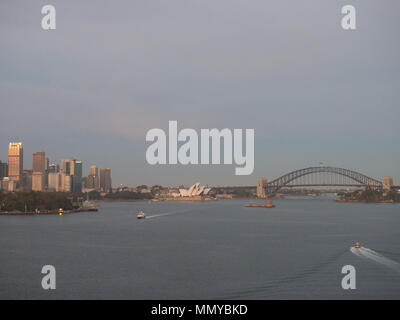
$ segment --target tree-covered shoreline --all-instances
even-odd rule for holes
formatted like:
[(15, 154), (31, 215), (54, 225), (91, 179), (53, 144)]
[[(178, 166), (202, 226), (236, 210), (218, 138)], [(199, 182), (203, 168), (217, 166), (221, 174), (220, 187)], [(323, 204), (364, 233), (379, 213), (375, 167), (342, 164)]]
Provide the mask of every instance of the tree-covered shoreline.
[(381, 202), (400, 202), (400, 194), (393, 191), (380, 191), (369, 188), (365, 190), (359, 190), (351, 192), (342, 192), (338, 193), (339, 198), (337, 200), (341, 201), (374, 203)]
[(149, 194), (126, 191), (111, 193), (102, 196), (99, 192), (95, 191), (87, 193), (45, 192), (41, 192), (33, 191), (31, 192), (0, 192), (0, 212), (34, 212), (38, 210), (42, 212), (46, 212), (58, 210), (60, 207), (64, 210), (71, 210), (79, 208), (82, 201), (87, 199), (92, 200), (118, 201), (135, 200), (149, 200), (153, 198), (153, 194)]
[(58, 210), (60, 207), (64, 210), (71, 210), (75, 208), (74, 203), (74, 197), (71, 193), (53, 192), (11, 192), (7, 193), (0, 193), (0, 212), (34, 212), (35, 210), (46, 211), (51, 211)]

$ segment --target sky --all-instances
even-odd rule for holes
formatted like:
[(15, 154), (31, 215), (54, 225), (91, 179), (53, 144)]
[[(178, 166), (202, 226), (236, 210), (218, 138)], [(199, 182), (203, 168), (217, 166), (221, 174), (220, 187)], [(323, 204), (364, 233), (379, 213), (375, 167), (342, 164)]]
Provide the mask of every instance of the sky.
[[(400, 67), (399, 58), (400, 2), (396, 0), (374, 1), (266, 0), (208, 0), (76, 1), (2, 0), (0, 7), (0, 160), (6, 161), (9, 141), (24, 142), (24, 167), (32, 168), (32, 151), (45, 151), (53, 164), (63, 158), (74, 157), (83, 161), (85, 175), (91, 165), (111, 168), (113, 185), (189, 185), (197, 181), (211, 185), (255, 185), (257, 177), (276, 178), (292, 170), (323, 164), (355, 170), (378, 179), (388, 174), (400, 185)], [(255, 129), (255, 168), (252, 175), (236, 177), (233, 165), (148, 165), (145, 155), (149, 143), (145, 141), (146, 132), (153, 128), (168, 129), (168, 120), (178, 120), (178, 129), (225, 128)], [(341, 28), (341, 7), (348, 4), (354, 5), (357, 15), (357, 30), (346, 31)], [(56, 7), (56, 30), (46, 31), (41, 28), (41, 7), (50, 3)]]

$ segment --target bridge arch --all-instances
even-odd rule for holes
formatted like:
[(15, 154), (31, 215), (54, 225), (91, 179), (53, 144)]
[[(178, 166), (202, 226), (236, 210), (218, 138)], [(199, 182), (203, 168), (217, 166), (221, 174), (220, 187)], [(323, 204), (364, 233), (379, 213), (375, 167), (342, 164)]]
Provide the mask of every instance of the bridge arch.
[[(378, 180), (372, 178), (358, 172), (347, 169), (328, 166), (320, 166), (318, 167), (310, 167), (297, 170), (288, 173), (270, 182), (268, 182), (266, 188), (267, 194), (272, 194), (276, 192), (283, 187), (304, 186), (369, 186), (375, 188), (382, 188), (382, 182)], [(292, 184), (291, 183), (300, 178), (308, 175), (317, 174), (321, 174), (326, 173), (333, 174), (345, 177), (354, 183), (330, 183), (321, 179), (321, 183), (317, 183), (313, 182), (312, 183)]]

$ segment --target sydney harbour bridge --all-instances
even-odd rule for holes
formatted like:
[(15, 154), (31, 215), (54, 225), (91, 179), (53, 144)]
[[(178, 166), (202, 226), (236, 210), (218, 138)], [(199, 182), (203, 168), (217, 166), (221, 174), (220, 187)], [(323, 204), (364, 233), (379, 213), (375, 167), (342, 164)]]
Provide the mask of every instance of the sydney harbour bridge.
[(281, 188), (306, 187), (322, 187), (326, 186), (341, 187), (369, 187), (375, 189), (382, 189), (383, 185), (381, 181), (372, 178), (358, 172), (347, 169), (328, 166), (320, 166), (316, 167), (309, 167), (293, 171), (283, 175), (269, 182), (266, 182), (264, 186), (267, 195), (276, 194)]

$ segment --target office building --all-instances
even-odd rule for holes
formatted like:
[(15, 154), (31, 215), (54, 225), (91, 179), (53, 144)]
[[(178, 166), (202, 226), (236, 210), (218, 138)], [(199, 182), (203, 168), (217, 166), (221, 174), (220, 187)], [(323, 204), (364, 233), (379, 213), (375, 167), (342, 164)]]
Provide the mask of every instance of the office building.
[(33, 172), (32, 175), (32, 191), (44, 191), (45, 189), (45, 174), (40, 172)]
[(48, 175), (48, 191), (52, 191), (52, 192), (56, 191), (57, 185), (57, 172), (49, 172)]
[(9, 179), (9, 177), (5, 177), (1, 180), (0, 181), (0, 190), (4, 191), (8, 191), (11, 192), (16, 191), (16, 182)]
[(46, 170), (46, 159), (45, 152), (34, 152), (32, 156), (32, 169), (34, 173), (44, 173)]
[(8, 157), (8, 177), (9, 177), (11, 181), (15, 181), (17, 185), (22, 183), (23, 165), (23, 146), (22, 142), (10, 142), (9, 144)]
[(0, 161), (0, 180), (5, 177), (8, 177), (8, 164), (4, 162)]
[(82, 190), (82, 161), (75, 160), (73, 164), (73, 174), (71, 175), (72, 177), (72, 191), (75, 192), (81, 192)]
[(58, 164), (50, 164), (48, 167), (48, 173), (56, 173), (60, 171), (60, 168)]
[(63, 172), (60, 172), (56, 173), (56, 188), (55, 188), (57, 192), (71, 192), (72, 190), (72, 176), (68, 175)]
[[(81, 192), (82, 188), (82, 162), (77, 160), (73, 158), (70, 158), (66, 159), (62, 159), (61, 162), (61, 169), (62, 173), (66, 176), (68, 176), (71, 178), (64, 178), (64, 188), (66, 192), (68, 188), (71, 192)], [(67, 185), (69, 180), (71, 182), (71, 186), (69, 188)]]
[[(22, 189), (24, 192), (28, 192), (32, 191), (32, 182), (33, 170), (31, 169), (25, 169), (23, 170), (22, 179)], [(21, 188), (20, 189), (21, 191)]]
[(97, 166), (93, 165), (91, 166), (90, 167), (90, 175), (92, 175), (97, 176), (98, 174), (98, 170)]
[(98, 190), (100, 187), (100, 180), (98, 174), (98, 170), (97, 166), (96, 166), (92, 165), (94, 166), (90, 166), (90, 173), (87, 178), (86, 181), (86, 188), (89, 189)]
[(32, 171), (33, 169), (32, 178), (32, 190), (35, 191), (43, 191), (46, 189), (47, 179), (46, 169), (47, 165), (48, 158), (46, 158), (45, 153), (46, 152), (34, 152), (32, 156), (33, 161), (32, 162)]
[(112, 187), (111, 172), (110, 168), (100, 168), (100, 189), (105, 192), (111, 192)]

